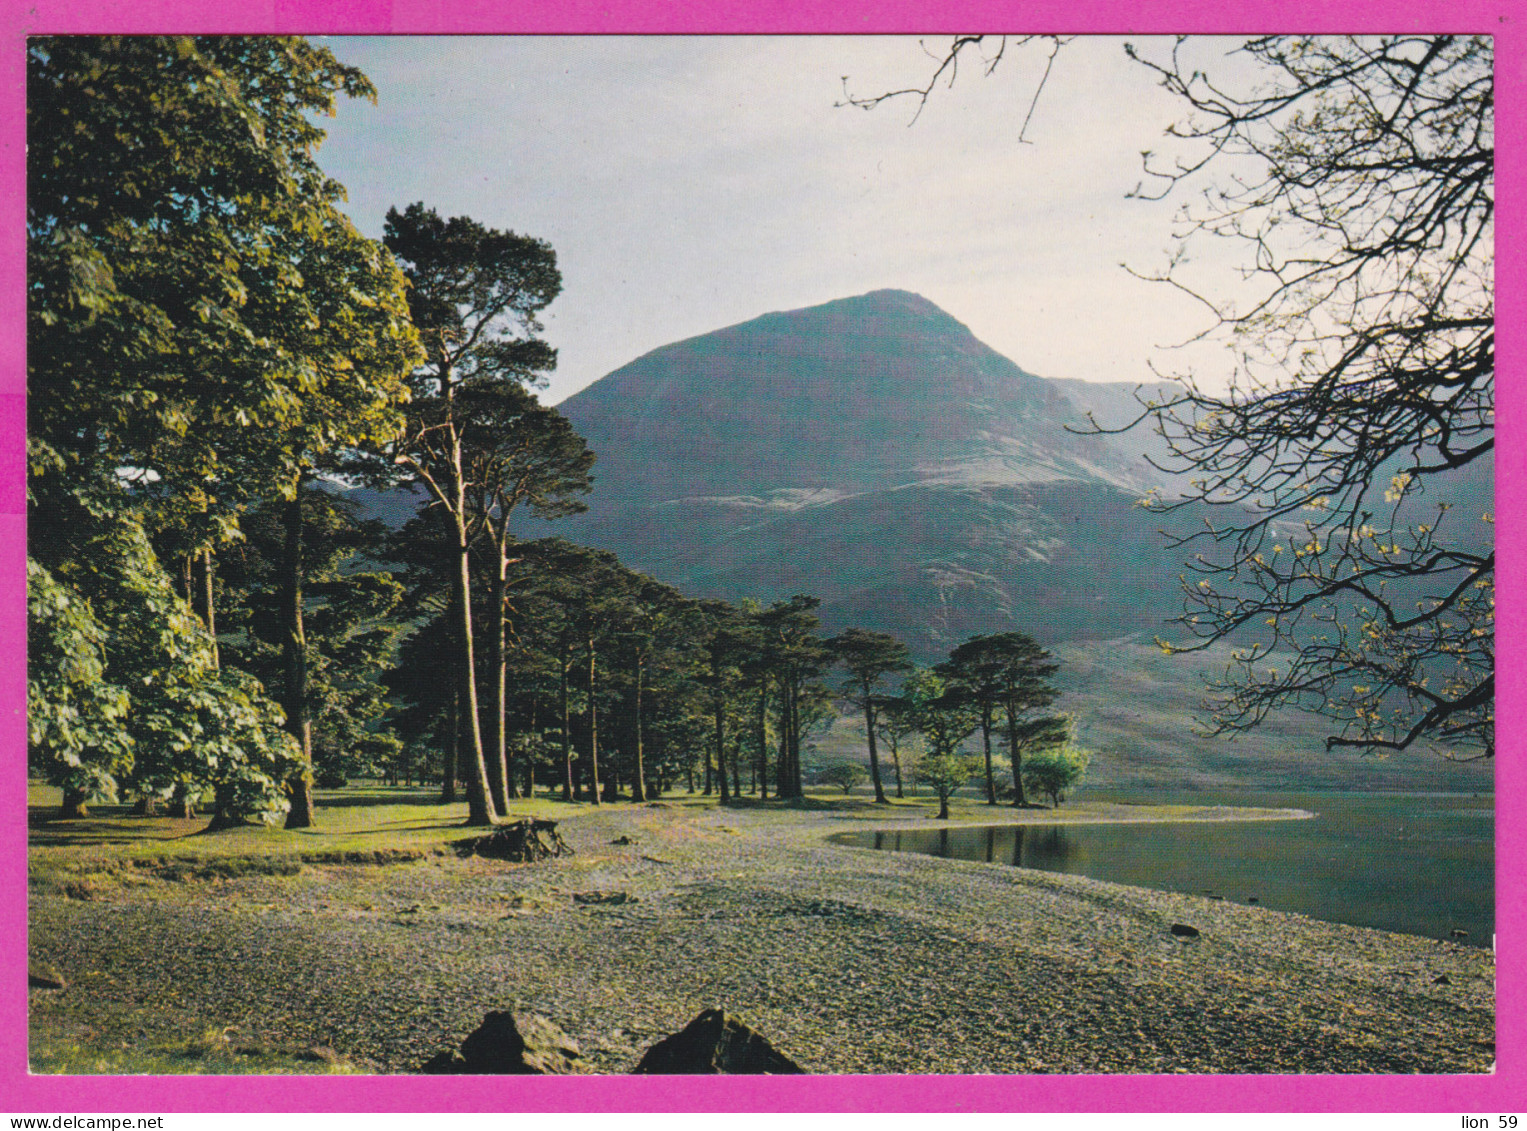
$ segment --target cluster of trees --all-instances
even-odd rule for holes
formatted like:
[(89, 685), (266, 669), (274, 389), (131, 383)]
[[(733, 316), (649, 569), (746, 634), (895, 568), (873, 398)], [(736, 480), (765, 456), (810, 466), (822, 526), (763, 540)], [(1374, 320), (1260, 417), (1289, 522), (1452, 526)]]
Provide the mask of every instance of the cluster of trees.
[[(210, 791), (217, 825), (284, 814), (291, 828), (312, 823), (312, 789), (358, 776), (439, 777), (447, 799), (463, 787), (471, 824), (491, 824), (541, 781), (571, 800), (647, 799), (682, 782), (711, 794), (800, 797), (805, 779), (802, 748), (845, 700), (863, 714), (876, 800), (886, 801), (878, 741), (888, 741), (899, 795), (906, 736), (925, 735), (934, 767), (982, 731), (987, 799), (996, 803), (991, 737), (1005, 738), (1021, 805), (1024, 753), (1064, 743), (1064, 720), (1032, 715), (1053, 700), (1048, 658), (1024, 636), (980, 637), (889, 694), (887, 678), (912, 671), (905, 646), (885, 635), (856, 629), (825, 640), (810, 596), (760, 606), (688, 598), (606, 554), (557, 539), (518, 540), (511, 527), (517, 513), (550, 519), (582, 510), (595, 458), (563, 418), (532, 392), (557, 361), (536, 319), (562, 288), (554, 251), (542, 241), (415, 205), (388, 213), (382, 242), (363, 238), (337, 208), (343, 191), (315, 165), (316, 115), (331, 113), (338, 96), (371, 96), (366, 78), (300, 38), (39, 38), (29, 43), (29, 734), (31, 767), (63, 788), (66, 813), (123, 794), (187, 817)], [(411, 490), (425, 505), (396, 532), (362, 518), (346, 489)]]
[[(371, 95), (366, 77), (302, 40), (281, 38), (35, 38), (28, 45), (29, 743), (33, 762), (64, 787), (66, 810), (127, 786), (147, 804), (166, 798), (186, 808), (210, 788), (219, 822), (286, 807), (287, 782), (304, 771), (297, 716), (276, 707), (253, 675), (222, 663), (208, 604), (193, 615), (188, 590), (212, 593), (216, 552), (240, 536), (240, 518), (258, 500), (294, 501), (304, 482), (344, 451), (394, 434), (408, 375), (421, 356), (400, 269), (384, 249), (360, 235), (337, 208), (342, 191), (312, 160), (321, 133), (312, 120), (332, 112), (337, 97)], [(165, 561), (185, 564), (179, 593)]]

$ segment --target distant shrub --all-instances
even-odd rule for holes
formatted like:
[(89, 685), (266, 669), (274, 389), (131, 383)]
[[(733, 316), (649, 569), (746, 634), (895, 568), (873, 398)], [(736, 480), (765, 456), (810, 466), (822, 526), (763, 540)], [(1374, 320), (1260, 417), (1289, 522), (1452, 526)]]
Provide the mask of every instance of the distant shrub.
[(1058, 807), (1067, 791), (1078, 786), (1084, 778), (1090, 759), (1090, 752), (1068, 744), (1040, 751), (1030, 755), (1023, 763), (1022, 778), (1026, 789), (1049, 797), (1053, 806)]
[(819, 783), (839, 787), (845, 796), (854, 788), (868, 780), (868, 775), (861, 765), (850, 762), (844, 762), (827, 767), (818, 776)]

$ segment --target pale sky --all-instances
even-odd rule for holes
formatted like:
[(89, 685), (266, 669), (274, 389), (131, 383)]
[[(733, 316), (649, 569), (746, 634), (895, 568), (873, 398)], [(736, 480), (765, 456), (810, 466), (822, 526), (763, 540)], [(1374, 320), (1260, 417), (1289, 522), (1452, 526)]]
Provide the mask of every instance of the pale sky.
[[(966, 64), (953, 90), (940, 90), (914, 125), (912, 101), (891, 102), (871, 112), (841, 107), (844, 75), (856, 95), (924, 82), (934, 67), (915, 39), (896, 37), (394, 37), (325, 39), (344, 61), (360, 66), (379, 88), (379, 104), (351, 103), (331, 123), (319, 162), (350, 190), (349, 212), (365, 233), (380, 237), (385, 210), (420, 200), (441, 212), (547, 239), (558, 254), (565, 290), (547, 312), (545, 336), (561, 356), (546, 399), (554, 403), (653, 348), (756, 317), (887, 287), (917, 291), (968, 325), (978, 337), (1032, 373), (1097, 381), (1150, 380), (1147, 359), (1173, 363), (1159, 348), (1205, 328), (1203, 310), (1169, 289), (1132, 279), (1120, 263), (1148, 271), (1166, 260), (1176, 205), (1126, 200), (1141, 176), (1141, 150), (1158, 149), (1181, 108), (1124, 54), (1122, 39), (1088, 37), (1071, 41), (1058, 56), (1023, 143), (1018, 135), (1048, 49), (1012, 49), (990, 79)], [(1206, 56), (1223, 56), (1231, 41), (1199, 43)]]

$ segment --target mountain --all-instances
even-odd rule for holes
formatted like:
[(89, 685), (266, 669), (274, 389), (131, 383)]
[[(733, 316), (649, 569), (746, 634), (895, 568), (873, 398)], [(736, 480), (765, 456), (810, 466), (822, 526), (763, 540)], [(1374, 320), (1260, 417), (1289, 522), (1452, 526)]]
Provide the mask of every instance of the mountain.
[[(829, 629), (855, 624), (895, 632), (925, 659), (940, 655), (972, 633), (1020, 629), (1047, 641), (1107, 638), (1156, 627), (1177, 611), (1176, 567), (1156, 530), (1162, 520), (1137, 506), (1142, 490), (1160, 476), (1113, 438), (1087, 434), (1086, 412), (1107, 402), (1110, 424), (1131, 387), (1093, 389), (1091, 403), (1073, 385), (1032, 375), (979, 341), (965, 326), (924, 298), (904, 291), (883, 290), (802, 310), (774, 314), (657, 349), (608, 375), (558, 406), (599, 456), (588, 514), (556, 523), (560, 535), (616, 552), (625, 562), (697, 595), (774, 600), (800, 591), (820, 596)], [(1169, 521), (1180, 529), (1193, 518), (1182, 513)]]
[[(1117, 436), (1087, 435), (1089, 416), (1104, 428), (1118, 428), (1139, 414), (1136, 386), (1040, 378), (996, 353), (933, 303), (905, 291), (881, 291), (802, 310), (774, 314), (657, 349), (608, 375), (558, 406), (598, 456), (588, 514), (549, 523), (521, 522), (521, 538), (553, 534), (616, 552), (627, 563), (695, 595), (770, 601), (799, 592), (817, 595), (828, 632), (854, 625), (895, 633), (926, 663), (971, 635), (1015, 629), (1033, 634), (1062, 660), (1060, 708), (1075, 713), (1099, 783), (1134, 786), (1488, 789), (1490, 767), (1326, 753), (1322, 719), (1289, 711), (1235, 743), (1201, 738), (1192, 725), (1204, 678), (1224, 672), (1224, 649), (1166, 658), (1150, 642), (1179, 611), (1183, 550), (1171, 551), (1159, 532), (1203, 529), (1201, 508), (1153, 515), (1137, 505), (1143, 490), (1166, 479), (1141, 457), (1164, 458), (1164, 442), (1145, 427)], [(1482, 461), (1417, 506), (1449, 494), (1459, 523), (1493, 509), (1491, 467)], [(368, 511), (397, 525), (423, 501), (418, 494), (359, 491)], [(824, 756), (863, 756), (863, 738), (848, 719), (821, 740)], [(1160, 400), (1172, 387), (1146, 385), (1140, 395)]]

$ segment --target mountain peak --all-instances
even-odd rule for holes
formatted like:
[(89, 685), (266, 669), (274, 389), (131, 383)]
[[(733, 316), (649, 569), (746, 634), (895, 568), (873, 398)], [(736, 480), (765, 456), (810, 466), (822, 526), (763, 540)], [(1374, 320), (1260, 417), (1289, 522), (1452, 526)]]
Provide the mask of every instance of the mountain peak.
[(968, 328), (922, 295), (890, 288), (757, 318), (659, 348), (622, 367), (561, 404), (562, 411), (599, 456), (602, 505), (613, 505), (613, 494), (653, 503), (703, 497), (776, 497), (779, 491), (854, 493), (920, 483), (975, 486), (1068, 480), (1120, 484), (1133, 476), (1107, 444), (1067, 432), (1066, 424), (1082, 423), (1076, 408), (1053, 384), (1024, 370), (977, 339)]

